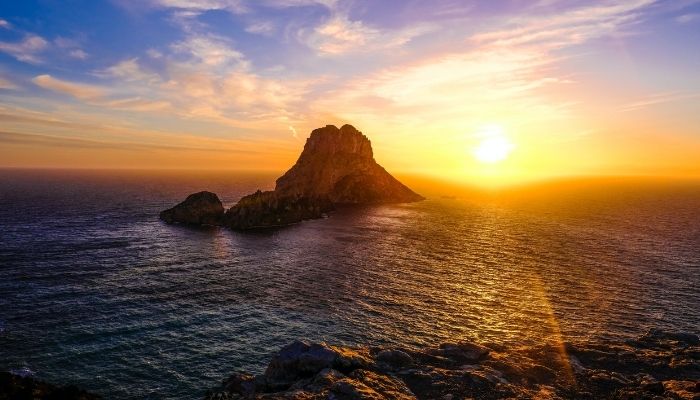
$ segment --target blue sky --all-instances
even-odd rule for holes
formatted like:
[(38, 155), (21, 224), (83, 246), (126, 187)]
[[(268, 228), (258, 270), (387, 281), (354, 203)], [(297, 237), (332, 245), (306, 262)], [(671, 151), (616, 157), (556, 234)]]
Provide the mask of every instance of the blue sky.
[[(582, 160), (566, 167), (577, 174), (615, 167), (638, 171), (654, 149), (662, 149), (662, 156), (652, 159), (660, 169), (693, 168), (687, 151), (698, 144), (700, 77), (700, 1), (692, 0), (568, 1), (564, 0), (438, 1), (283, 0), (191, 0), (35, 1), (25, 0), (0, 3), (0, 105), (4, 166), (185, 166), (261, 167), (260, 148), (268, 151), (276, 169), (293, 159), (308, 132), (319, 125), (350, 122), (370, 135), (390, 165), (403, 170), (419, 170), (409, 158), (434, 167), (435, 171), (473, 168), (467, 152), (487, 126), (498, 125), (522, 151), (523, 159), (509, 167), (511, 173), (552, 169), (559, 147), (578, 142), (602, 162), (595, 164)], [(647, 144), (625, 149), (625, 140)], [(112, 150), (85, 152), (86, 145)], [(549, 158), (551, 165), (524, 161)]]

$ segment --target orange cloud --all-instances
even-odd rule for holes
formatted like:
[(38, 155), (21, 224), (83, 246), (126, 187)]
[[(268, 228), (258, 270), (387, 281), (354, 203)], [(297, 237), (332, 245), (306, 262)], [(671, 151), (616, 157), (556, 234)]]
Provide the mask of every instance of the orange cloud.
[(32, 82), (41, 87), (59, 93), (66, 94), (79, 99), (86, 100), (96, 99), (105, 95), (107, 90), (97, 86), (70, 82), (54, 78), (47, 74), (43, 75), (39, 75), (32, 79)]

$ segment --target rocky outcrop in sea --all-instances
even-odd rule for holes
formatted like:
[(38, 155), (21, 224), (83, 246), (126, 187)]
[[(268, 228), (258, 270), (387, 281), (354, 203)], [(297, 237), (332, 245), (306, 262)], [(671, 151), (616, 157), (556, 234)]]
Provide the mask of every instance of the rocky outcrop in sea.
[(375, 161), (371, 144), (368, 138), (350, 124), (339, 127), (330, 125), (312, 131), (299, 158), (293, 167), (277, 180), (274, 191), (259, 191), (244, 197), (226, 212), (215, 204), (219, 200), (213, 193), (201, 202), (190, 198), (207, 192), (192, 195), (172, 209), (161, 212), (161, 219), (169, 223), (204, 224), (217, 224), (240, 230), (288, 225), (308, 219), (320, 218), (338, 206), (347, 205), (398, 203), (419, 201), (424, 199), (397, 180)]
[(368, 399), (438, 399), (447, 400), (470, 399), (544, 399), (700, 400), (700, 341), (697, 335), (670, 333), (652, 329), (640, 338), (621, 343), (580, 345), (567, 344), (508, 349), (498, 345), (483, 345), (467, 342), (444, 343), (436, 347), (418, 349), (382, 347), (341, 347), (320, 343), (295, 342), (283, 348), (273, 357), (264, 373), (259, 375), (237, 372), (224, 381), (221, 386), (207, 394), (206, 400), (245, 399), (351, 400)]
[(202, 192), (191, 194), (184, 201), (169, 209), (163, 211), (159, 214), (160, 219), (168, 223), (181, 223), (195, 225), (221, 225), (224, 213), (224, 208), (217, 195), (211, 192), (203, 191)]

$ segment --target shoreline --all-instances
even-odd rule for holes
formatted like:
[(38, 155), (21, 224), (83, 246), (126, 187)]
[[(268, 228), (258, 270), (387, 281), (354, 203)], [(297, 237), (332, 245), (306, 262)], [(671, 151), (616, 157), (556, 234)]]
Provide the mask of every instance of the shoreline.
[[(652, 329), (636, 339), (612, 343), (595, 343), (576, 345), (567, 343), (517, 347), (493, 344), (484, 345), (465, 341), (420, 348), (386, 347), (345, 347), (296, 341), (284, 347), (272, 357), (264, 373), (255, 375), (244, 372), (234, 372), (217, 387), (202, 395), (206, 400), (257, 399), (341, 400), (380, 399), (439, 399), (444, 400), (549, 399), (700, 400), (700, 336), (689, 333), (675, 333)], [(90, 400), (103, 398), (69, 383), (60, 384), (48, 383), (31, 376), (2, 372), (0, 376), (0, 399), (45, 399)]]
[(618, 343), (579, 345), (564, 343), (558, 346), (549, 344), (511, 349), (497, 345), (483, 345), (469, 342), (443, 343), (437, 346), (418, 349), (391, 347), (341, 347), (320, 343), (295, 342), (282, 348), (272, 359), (263, 374), (255, 375), (237, 371), (207, 394), (205, 400), (252, 399), (324, 399), (347, 400), (374, 399), (441, 399), (446, 400), (469, 399), (573, 399), (629, 399), (652, 400), (667, 399), (700, 400), (700, 339), (696, 334), (667, 332), (653, 329), (636, 339)]

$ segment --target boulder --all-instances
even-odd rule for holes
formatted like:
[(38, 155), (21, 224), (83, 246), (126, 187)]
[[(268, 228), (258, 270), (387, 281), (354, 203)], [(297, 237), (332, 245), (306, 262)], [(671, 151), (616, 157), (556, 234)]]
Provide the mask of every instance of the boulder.
[(392, 376), (379, 374), (374, 372), (362, 369), (356, 369), (349, 376), (336, 382), (331, 389), (335, 399), (342, 400), (362, 400), (366, 399), (387, 400), (414, 400), (417, 398), (410, 390), (403, 381)]
[(165, 210), (160, 213), (160, 219), (168, 223), (179, 223), (193, 225), (221, 225), (224, 214), (224, 209), (222, 204), (217, 195), (211, 192), (203, 191), (188, 196), (184, 201), (169, 209)]
[(396, 369), (401, 369), (406, 368), (412, 365), (414, 361), (412, 357), (408, 354), (403, 351), (399, 350), (386, 349), (380, 351), (376, 354), (375, 359), (379, 364), (383, 364), (391, 368)]
[(435, 354), (463, 363), (474, 363), (479, 361), (486, 357), (489, 353), (489, 348), (469, 342), (462, 341), (464, 342), (452, 343), (444, 343), (440, 344), (439, 349)]
[(273, 358), (270, 362), (264, 374), (268, 384), (272, 384), (276, 386), (282, 386), (289, 385), (302, 378), (308, 378), (325, 369), (332, 367), (338, 355), (330, 347), (324, 344), (309, 344), (303, 341), (296, 341), (282, 348)]

